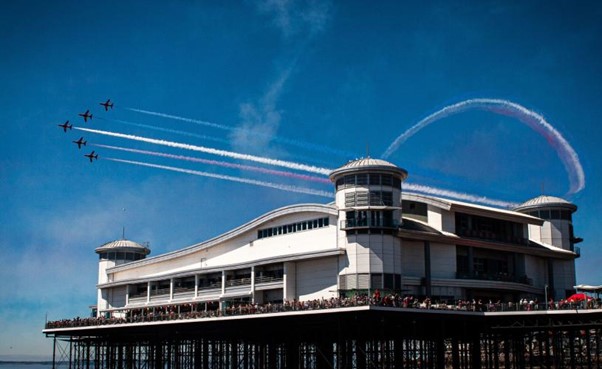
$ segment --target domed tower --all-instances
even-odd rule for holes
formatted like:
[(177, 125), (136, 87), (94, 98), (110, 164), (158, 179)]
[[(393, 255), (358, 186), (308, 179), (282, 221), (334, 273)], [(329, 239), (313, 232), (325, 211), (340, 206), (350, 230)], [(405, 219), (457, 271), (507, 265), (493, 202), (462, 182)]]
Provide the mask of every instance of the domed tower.
[(527, 201), (515, 208), (515, 211), (531, 215), (545, 220), (543, 227), (537, 227), (537, 232), (530, 232), (530, 236), (534, 239), (566, 250), (575, 251), (574, 244), (580, 242), (582, 239), (575, 238), (573, 233), (572, 214), (577, 211), (577, 206), (561, 198), (542, 195)]
[(338, 245), (346, 249), (346, 254), (341, 261), (341, 270), (339, 274), (339, 289), (342, 294), (346, 291), (383, 289), (392, 290), (401, 288), (401, 256), (400, 242), (397, 233), (402, 218), (401, 207), (401, 184), (407, 177), (407, 171), (383, 160), (367, 158), (349, 162), (331, 173), (330, 178), (337, 188), (335, 202), (339, 212), (339, 224)]
[[(527, 201), (515, 208), (515, 211), (531, 215), (544, 220), (543, 226), (529, 225), (529, 237), (534, 241), (555, 246), (575, 253), (575, 257), (579, 257), (579, 249), (573, 246), (583, 240), (574, 236), (572, 220), (572, 214), (577, 211), (577, 206), (561, 198), (542, 195)], [(575, 260), (548, 259), (547, 263), (548, 269), (547, 286), (551, 297), (562, 298), (574, 292), (574, 287), (576, 283)]]
[[(99, 256), (99, 266), (98, 283), (102, 284), (110, 282), (109, 278), (106, 272), (109, 268), (130, 262), (143, 259), (151, 252), (148, 247), (129, 240), (122, 239), (109, 242), (95, 249), (95, 251)], [(105, 296), (106, 292), (103, 294), (99, 288), (98, 293), (97, 310), (110, 308), (112, 306), (125, 304), (124, 302), (120, 302), (113, 301), (113, 296)], [(115, 294), (121, 296), (125, 296), (125, 294)]]

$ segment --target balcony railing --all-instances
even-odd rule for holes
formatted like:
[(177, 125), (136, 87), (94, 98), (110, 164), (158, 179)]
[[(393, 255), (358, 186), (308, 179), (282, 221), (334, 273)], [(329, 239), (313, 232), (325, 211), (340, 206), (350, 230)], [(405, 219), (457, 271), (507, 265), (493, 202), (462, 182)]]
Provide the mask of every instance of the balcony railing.
[(240, 286), (245, 285), (250, 285), (251, 283), (251, 279), (250, 277), (246, 277), (244, 278), (232, 279), (226, 280), (226, 287)]
[(485, 280), (492, 281), (511, 282), (524, 284), (529, 285), (533, 285), (533, 280), (526, 276), (521, 276), (519, 277), (512, 275), (504, 273), (491, 273), (475, 272), (471, 273), (467, 272), (456, 272), (456, 279), (466, 279)]
[(257, 276), (255, 279), (255, 283), (258, 284), (264, 283), (281, 282), (283, 281), (283, 276)]
[(528, 239), (523, 237), (505, 234), (499, 234), (489, 231), (484, 230), (464, 229), (458, 229), (457, 234), (462, 237), (479, 239), (497, 242), (510, 243), (519, 244), (528, 246), (529, 244)]

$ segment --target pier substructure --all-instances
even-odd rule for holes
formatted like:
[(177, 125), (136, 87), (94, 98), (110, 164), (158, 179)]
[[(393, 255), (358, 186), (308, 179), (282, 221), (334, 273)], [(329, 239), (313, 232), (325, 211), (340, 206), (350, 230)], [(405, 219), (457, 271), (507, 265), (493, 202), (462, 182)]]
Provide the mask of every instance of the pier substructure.
[(444, 368), (472, 369), (481, 368), (602, 368), (602, 311), (561, 311), (481, 313), (390, 308), (367, 306), (363, 307), (213, 318), (51, 329), (44, 330), (54, 341), (54, 368), (87, 369), (295, 369)]

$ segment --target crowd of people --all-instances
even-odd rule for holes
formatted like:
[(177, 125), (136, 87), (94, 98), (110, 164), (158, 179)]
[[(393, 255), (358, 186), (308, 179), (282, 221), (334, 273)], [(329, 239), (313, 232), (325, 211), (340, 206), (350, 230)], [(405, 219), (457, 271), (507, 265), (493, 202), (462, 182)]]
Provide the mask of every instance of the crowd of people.
[(295, 300), (282, 303), (274, 303), (270, 302), (263, 304), (247, 302), (229, 302), (220, 304), (191, 303), (176, 305), (169, 305), (121, 310), (105, 316), (57, 320), (46, 322), (46, 329), (133, 323), (138, 323), (169, 320), (209, 318), (227, 316), (315, 310), (364, 306), (366, 305), (410, 309), (434, 309), (467, 312), (529, 311), (541, 310), (584, 309), (602, 308), (602, 304), (599, 299), (585, 300), (577, 303), (564, 300), (555, 301), (551, 300), (547, 303), (541, 303), (536, 299), (530, 300), (522, 299), (517, 302), (485, 301), (481, 299), (457, 300), (450, 304), (446, 301), (433, 301), (428, 297), (421, 299), (410, 296), (402, 296), (398, 294), (382, 294), (378, 289), (371, 294), (355, 294), (350, 297), (337, 297), (300, 301)]

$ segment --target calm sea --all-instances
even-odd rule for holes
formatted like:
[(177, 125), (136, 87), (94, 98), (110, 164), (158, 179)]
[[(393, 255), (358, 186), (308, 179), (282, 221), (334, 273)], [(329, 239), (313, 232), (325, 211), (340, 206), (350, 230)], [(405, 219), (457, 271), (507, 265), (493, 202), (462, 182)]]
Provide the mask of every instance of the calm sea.
[[(52, 369), (52, 364), (50, 363), (24, 363), (4, 362), (0, 362), (0, 369)], [(65, 366), (60, 366), (57, 368), (61, 368)]]

